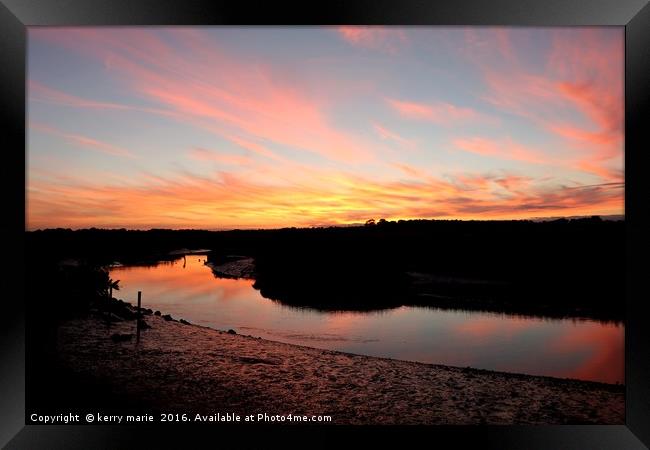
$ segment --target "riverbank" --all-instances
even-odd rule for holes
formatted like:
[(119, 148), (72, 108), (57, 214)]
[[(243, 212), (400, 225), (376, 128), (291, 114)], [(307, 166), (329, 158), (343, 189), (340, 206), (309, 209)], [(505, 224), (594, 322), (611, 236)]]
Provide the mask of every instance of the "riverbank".
[(230, 255), (221, 258), (219, 264), (212, 262), (206, 262), (205, 265), (209, 267), (217, 277), (221, 278), (236, 279), (242, 278), (245, 279), (254, 279), (255, 275), (255, 268), (254, 257)]
[[(388, 301), (378, 301), (358, 304), (348, 299), (339, 303), (332, 300), (338, 297), (332, 294), (326, 296), (325, 300), (318, 300), (319, 291), (304, 293), (310, 290), (306, 287), (299, 289), (297, 295), (292, 290), (293, 285), (300, 277), (292, 278), (292, 282), (282, 287), (280, 283), (269, 281), (259, 283), (254, 257), (235, 255), (220, 255), (212, 254), (213, 261), (206, 260), (206, 264), (217, 278), (257, 280), (254, 286), (266, 297), (288, 305), (325, 310), (354, 310), (358, 311), (388, 309), (403, 306), (422, 306), (453, 310), (483, 311), (533, 317), (542, 317), (562, 319), (567, 318), (594, 320), (605, 323), (622, 323), (622, 318), (590, 307), (578, 307), (570, 304), (554, 304), (550, 302), (522, 302), (520, 296), (514, 295), (512, 286), (508, 282), (462, 277), (442, 276), (430, 273), (410, 272), (405, 273), (407, 281), (401, 294), (390, 296)], [(331, 278), (328, 286), (337, 286), (338, 292), (345, 292), (350, 285), (337, 285), (336, 278)], [(321, 279), (313, 285), (323, 287), (324, 283)], [(291, 273), (295, 265), (286, 268), (286, 272)]]
[(140, 343), (135, 340), (135, 320), (122, 320), (108, 325), (98, 317), (79, 318), (62, 323), (58, 331), (57, 357), (68, 370), (88, 376), (142, 408), (150, 411), (211, 414), (315, 414), (330, 415), (336, 424), (624, 424), (624, 387), (616, 385), (443, 366), (356, 355), (304, 347), (224, 332), (179, 322), (150, 313), (144, 320), (152, 327), (141, 332)]

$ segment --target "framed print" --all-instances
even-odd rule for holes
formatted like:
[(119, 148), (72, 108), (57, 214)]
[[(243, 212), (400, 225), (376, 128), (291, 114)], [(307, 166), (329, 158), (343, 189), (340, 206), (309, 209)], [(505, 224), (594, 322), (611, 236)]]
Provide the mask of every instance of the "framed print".
[(649, 5), (644, 1), (538, 2), (331, 2), (307, 8), (286, 3), (49, 1), (3, 1), (1, 59), (6, 151), (3, 178), (8, 212), (2, 230), (10, 249), (3, 261), (6, 333), (3, 339), (3, 444), (10, 448), (76, 448), (186, 445), (188, 439), (237, 439), (241, 445), (256, 447), (295, 435), (327, 447), (353, 436), (400, 444), (406, 434), (458, 446), (500, 448), (644, 448), (649, 445), (648, 337), (642, 282), (648, 220), (643, 157), (647, 103)]

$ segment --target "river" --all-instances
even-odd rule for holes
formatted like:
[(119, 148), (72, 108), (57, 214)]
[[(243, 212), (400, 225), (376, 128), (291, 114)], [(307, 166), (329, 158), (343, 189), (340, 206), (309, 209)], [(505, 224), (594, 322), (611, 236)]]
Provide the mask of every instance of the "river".
[(188, 255), (172, 261), (161, 262), (153, 266), (128, 266), (111, 268), (111, 278), (120, 280), (121, 289), (113, 295), (135, 305), (138, 291), (142, 291), (144, 307), (170, 314), (176, 319), (184, 319), (196, 324), (223, 330), (233, 329), (238, 333), (289, 343), (366, 355), (465, 367), (616, 383), (624, 383), (624, 325), (579, 319), (555, 319), (517, 316), (493, 313), (404, 306), (387, 310), (368, 312), (325, 312), (312, 309), (291, 307), (263, 297), (253, 286), (253, 280), (217, 278), (205, 264), (206, 255)]

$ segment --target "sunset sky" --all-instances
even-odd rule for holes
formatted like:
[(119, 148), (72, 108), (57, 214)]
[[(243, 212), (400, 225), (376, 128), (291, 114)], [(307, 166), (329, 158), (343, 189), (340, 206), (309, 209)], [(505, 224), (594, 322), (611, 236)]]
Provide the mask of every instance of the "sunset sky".
[(231, 27), (29, 28), (28, 38), (27, 229), (58, 227), (194, 228), (213, 229), (332, 225), (365, 222), (369, 218), (510, 219), (556, 216), (624, 214), (623, 28), (344, 27)]

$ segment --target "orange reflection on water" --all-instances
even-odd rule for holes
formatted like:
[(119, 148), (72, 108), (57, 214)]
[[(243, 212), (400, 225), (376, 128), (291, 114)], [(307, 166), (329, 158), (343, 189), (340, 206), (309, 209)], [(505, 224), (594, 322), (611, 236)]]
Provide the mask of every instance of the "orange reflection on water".
[(216, 278), (205, 264), (206, 255), (189, 255), (171, 262), (151, 267), (128, 267), (112, 269), (112, 279), (121, 279), (122, 289), (116, 295), (135, 304), (138, 289), (143, 292), (143, 306), (201, 325), (223, 330), (232, 328), (241, 333), (295, 344), (354, 353), (439, 364), (607, 382), (624, 382), (624, 325), (582, 320), (537, 318), (473, 311), (444, 310), (419, 307), (403, 307), (373, 312), (326, 312), (305, 308), (290, 307), (265, 298), (252, 287), (253, 280)]
[(624, 379), (624, 326), (611, 325), (609, 326), (598, 326), (577, 328), (559, 335), (553, 342), (549, 343), (548, 350), (552, 353), (576, 353), (583, 352), (585, 356), (580, 364), (567, 373), (566, 377), (584, 379), (600, 379), (617, 381), (622, 383)]
[[(561, 320), (542, 318), (508, 316), (496, 314), (473, 315), (454, 328), (454, 338), (464, 341), (465, 345), (476, 348), (488, 347), (488, 352), (495, 358), (508, 358), (510, 370), (524, 373), (535, 372), (546, 375), (609, 382), (624, 382), (624, 328), (621, 324), (599, 322), (587, 320), (569, 319)], [(538, 359), (549, 361), (548, 368), (536, 368)], [(504, 346), (503, 352), (496, 351), (500, 345)], [(504, 354), (509, 351), (513, 353), (508, 356)], [(515, 342), (522, 342), (518, 347)]]

